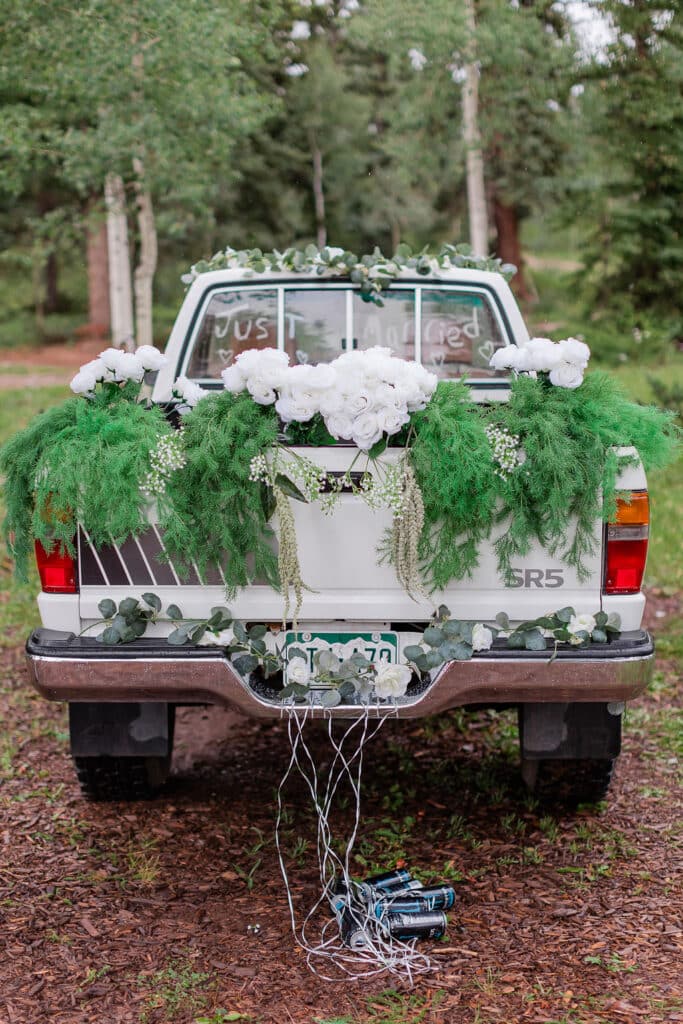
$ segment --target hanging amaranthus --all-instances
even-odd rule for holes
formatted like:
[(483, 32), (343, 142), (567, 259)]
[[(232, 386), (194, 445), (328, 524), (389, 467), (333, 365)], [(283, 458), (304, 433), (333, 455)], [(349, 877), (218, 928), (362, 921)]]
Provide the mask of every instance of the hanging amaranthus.
[(290, 588), (294, 590), (295, 602), (292, 617), (294, 627), (301, 607), (304, 587), (299, 560), (297, 540), (294, 515), (289, 500), (284, 491), (276, 484), (273, 488), (279, 525), (279, 539), (278, 566), (281, 588), (284, 599), (283, 628), (290, 612)]
[(425, 513), (422, 493), (409, 460), (405, 460), (403, 475), (403, 492), (400, 510), (395, 517), (392, 526), (391, 543), (392, 559), (398, 580), (411, 597), (426, 596), (421, 577), (418, 548), (424, 524)]

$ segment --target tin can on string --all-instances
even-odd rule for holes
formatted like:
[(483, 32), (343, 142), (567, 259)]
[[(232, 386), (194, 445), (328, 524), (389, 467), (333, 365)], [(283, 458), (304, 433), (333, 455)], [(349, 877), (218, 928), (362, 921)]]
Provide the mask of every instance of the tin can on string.
[(451, 886), (432, 886), (409, 892), (402, 892), (395, 895), (395, 890), (392, 890), (375, 901), (373, 908), (376, 917), (380, 918), (386, 913), (416, 913), (450, 909), (454, 905), (455, 893)]
[(408, 876), (408, 879), (398, 880), (394, 880), (393, 884), (384, 883), (379, 885), (375, 884), (373, 879), (364, 880), (358, 887), (358, 892), (360, 899), (367, 903), (371, 903), (379, 898), (387, 897), (417, 890), (421, 890), (423, 886), (421, 882)]
[(446, 915), (442, 912), (422, 912), (418, 913), (390, 913), (382, 918), (382, 924), (386, 933), (394, 938), (401, 940), (417, 938), (430, 939), (439, 939), (444, 935), (447, 927)]
[(347, 905), (342, 910), (338, 911), (337, 916), (340, 927), (340, 932), (343, 943), (348, 947), (352, 949), (364, 949), (368, 944), (368, 937), (365, 930), (357, 916)]
[(411, 880), (411, 874), (405, 869), (396, 869), (396, 870), (384, 873), (364, 879), (362, 884), (377, 889), (389, 889), (407, 882)]

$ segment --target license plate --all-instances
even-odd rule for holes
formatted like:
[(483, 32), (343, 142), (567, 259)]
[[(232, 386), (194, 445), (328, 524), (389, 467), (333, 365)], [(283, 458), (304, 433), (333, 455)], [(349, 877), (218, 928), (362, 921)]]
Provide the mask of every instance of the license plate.
[(343, 660), (350, 658), (353, 653), (359, 652), (372, 662), (384, 661), (394, 665), (398, 660), (398, 634), (391, 632), (346, 633), (291, 631), (285, 634), (285, 648), (295, 647), (307, 653), (310, 671), (314, 670), (314, 656), (318, 651), (330, 649)]

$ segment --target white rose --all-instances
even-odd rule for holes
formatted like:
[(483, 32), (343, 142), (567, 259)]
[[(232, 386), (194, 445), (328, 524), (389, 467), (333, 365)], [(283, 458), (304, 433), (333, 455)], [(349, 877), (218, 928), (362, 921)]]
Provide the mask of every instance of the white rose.
[(527, 370), (531, 368), (528, 364), (528, 356), (523, 349), (515, 345), (509, 345), (496, 350), (490, 360), (489, 365), (496, 370), (503, 370), (507, 369), (519, 371)]
[(328, 390), (321, 394), (319, 404), (319, 409), (323, 417), (327, 417), (336, 416), (346, 411), (346, 405), (343, 394), (340, 390), (334, 388)]
[(202, 399), (210, 393), (203, 389), (195, 383), (190, 381), (185, 375), (177, 378), (173, 386), (173, 394), (182, 399), (184, 403), (192, 408)]
[(244, 375), (241, 370), (237, 365), (232, 365), (221, 371), (221, 376), (226, 390), (234, 394), (241, 393), (245, 388), (246, 383)]
[(363, 450), (369, 450), (373, 445), (379, 441), (382, 436), (383, 431), (377, 414), (371, 411), (367, 411), (357, 416), (353, 421), (352, 438), (357, 447)]
[(122, 380), (130, 380), (140, 382), (144, 375), (144, 367), (134, 354), (126, 352), (121, 354), (118, 366), (117, 373)]
[(390, 408), (379, 409), (376, 414), (381, 432), (390, 435), (397, 433), (405, 424), (409, 422), (410, 417), (407, 411), (390, 407)]
[(493, 641), (493, 636), (492, 631), (480, 623), (474, 625), (472, 632), (472, 646), (474, 651), (487, 650), (491, 648)]
[(115, 380), (120, 380), (119, 370), (123, 356), (127, 354), (124, 350), (113, 348), (109, 348), (100, 353), (99, 357), (107, 372), (107, 377), (104, 379)]
[(255, 374), (287, 369), (289, 364), (289, 357), (286, 352), (272, 348), (250, 349), (243, 352), (238, 355), (235, 362), (245, 377)]
[(281, 420), (286, 423), (294, 421), (301, 422), (306, 422), (310, 420), (318, 410), (318, 401), (310, 396), (306, 396), (299, 394), (288, 394), (284, 393), (275, 403), (275, 408)]
[(575, 364), (562, 361), (551, 371), (549, 377), (551, 383), (555, 386), (570, 389), (574, 389), (580, 386), (583, 380), (583, 369)]
[(248, 378), (247, 383), (247, 390), (256, 403), (263, 405), (268, 405), (273, 404), (276, 400), (276, 394), (267, 375), (256, 374)]
[(79, 367), (81, 371), (92, 373), (95, 377), (96, 381), (102, 381), (109, 378), (109, 373), (104, 363), (101, 358), (97, 358)]
[(199, 646), (216, 646), (227, 647), (234, 641), (234, 634), (232, 628), (229, 628), (216, 633), (207, 630), (198, 642)]
[(586, 368), (590, 357), (590, 348), (584, 343), (575, 338), (570, 337), (559, 342), (558, 346), (561, 353), (561, 357), (565, 362), (572, 363), (584, 369)]
[(298, 657), (294, 657), (289, 660), (287, 664), (287, 683), (304, 686), (308, 685), (311, 675), (308, 663), (304, 658)]
[(335, 371), (329, 364), (320, 364), (309, 366), (311, 373), (307, 374), (306, 387), (311, 390), (320, 391), (327, 391), (335, 387), (337, 383), (337, 376)]
[(356, 390), (343, 392), (345, 400), (344, 406), (347, 412), (351, 416), (357, 416), (371, 408), (373, 400), (371, 392), (364, 388), (359, 388)]
[(412, 670), (406, 665), (391, 665), (383, 662), (377, 667), (374, 687), (376, 696), (382, 699), (403, 697), (412, 677)]
[(574, 635), (581, 631), (591, 634), (596, 627), (596, 622), (594, 617), (589, 614), (583, 613), (571, 617), (567, 627), (570, 633)]
[(326, 426), (331, 435), (336, 439), (351, 440), (353, 429), (353, 419), (341, 412), (324, 417)]
[(136, 348), (135, 355), (143, 367), (145, 371), (157, 371), (167, 364), (167, 357), (152, 345), (144, 345)]
[(549, 372), (554, 369), (563, 358), (559, 346), (550, 339), (541, 337), (531, 339), (523, 345), (522, 351), (526, 353), (528, 365), (526, 369), (544, 372)]
[(93, 371), (83, 368), (72, 379), (70, 385), (71, 390), (76, 394), (91, 394), (95, 390), (97, 379)]

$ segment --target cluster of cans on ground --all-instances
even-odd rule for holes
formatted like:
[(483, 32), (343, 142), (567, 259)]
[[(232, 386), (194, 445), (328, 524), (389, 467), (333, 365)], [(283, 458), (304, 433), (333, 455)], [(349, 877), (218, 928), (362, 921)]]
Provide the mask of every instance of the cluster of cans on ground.
[(446, 885), (426, 887), (405, 869), (400, 869), (368, 878), (353, 887), (353, 893), (343, 881), (337, 883), (333, 903), (343, 943), (353, 949), (362, 949), (371, 943), (371, 932), (380, 931), (384, 936), (400, 940), (423, 939), (439, 939), (444, 935), (447, 927), (446, 911), (453, 906), (455, 898), (454, 888)]

